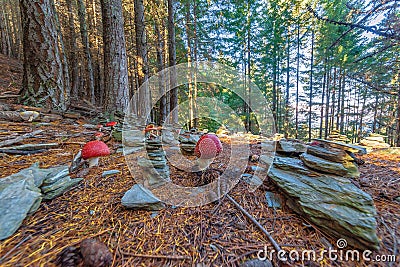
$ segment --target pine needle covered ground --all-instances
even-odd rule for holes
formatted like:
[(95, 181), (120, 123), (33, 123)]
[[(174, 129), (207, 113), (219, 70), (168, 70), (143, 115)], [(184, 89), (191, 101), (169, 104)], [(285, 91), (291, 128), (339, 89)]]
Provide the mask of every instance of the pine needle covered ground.
[[(196, 208), (174, 208), (170, 206), (156, 213), (128, 210), (121, 205), (121, 197), (135, 182), (128, 169), (123, 155), (114, 151), (121, 145), (112, 141), (109, 145), (114, 153), (101, 159), (99, 167), (91, 169), (78, 186), (54, 200), (42, 203), (38, 211), (24, 220), (21, 227), (13, 236), (0, 242), (0, 266), (54, 266), (57, 255), (67, 246), (79, 245), (80, 241), (89, 237), (97, 238), (106, 244), (113, 254), (113, 266), (189, 266), (193, 264), (202, 263), (196, 266), (236, 266), (248, 259), (257, 257), (257, 252), (266, 246), (273, 249), (266, 236), (225, 198), (215, 203)], [(45, 131), (33, 138), (25, 139), (22, 143), (43, 143), (58, 142), (60, 146), (38, 154), (21, 156), (0, 154), (0, 179), (27, 167), (36, 162), (40, 162), (40, 167), (44, 168), (70, 163), (74, 155), (93, 134), (92, 130), (85, 129), (83, 125), (87, 121), (67, 119), (49, 124), (0, 122), (0, 141), (28, 132), (40, 129)], [(378, 235), (381, 240), (381, 250), (371, 255), (387, 255), (399, 253), (400, 225), (399, 202), (393, 200), (400, 195), (400, 154), (390, 154), (379, 152), (363, 156), (366, 164), (360, 167), (362, 177), (354, 182), (373, 196), (378, 213)], [(245, 183), (241, 181), (229, 194), (237, 201), (269, 231), (276, 241), (287, 251), (309, 249), (317, 250), (327, 249), (330, 244), (335, 247), (336, 240), (324, 235), (284, 206), (282, 210), (275, 210), (268, 208), (265, 199), (265, 190), (277, 191), (269, 181), (265, 181), (264, 185), (252, 193), (248, 192)], [(19, 63), (0, 56), (0, 65), (5, 67), (0, 69), (0, 92), (17, 94), (21, 80)], [(318, 262), (296, 262), (292, 265), (325, 266), (387, 266), (387, 263), (329, 261), (325, 260)], [(172, 180), (179, 184), (195, 184), (199, 181), (192, 175), (187, 175), (171, 168)], [(218, 160), (225, 163), (228, 159), (229, 144), (224, 143), (224, 152)], [(118, 169), (121, 173), (102, 178), (102, 171)], [(252, 152), (256, 153), (260, 150), (258, 144), (252, 144)], [(397, 261), (393, 266), (399, 265), (399, 255)]]
[[(67, 246), (76, 245), (86, 237), (96, 237), (105, 243), (114, 255), (113, 266), (186, 266), (201, 262), (208, 266), (226, 266), (239, 264), (248, 258), (255, 258), (258, 251), (266, 245), (272, 250), (271, 245), (263, 234), (226, 199), (198, 208), (176, 208), (169, 206), (156, 214), (146, 211), (135, 211), (124, 208), (120, 202), (124, 193), (135, 183), (121, 153), (115, 153), (100, 160), (100, 166), (91, 170), (77, 187), (52, 201), (42, 203), (38, 211), (25, 219), (19, 230), (11, 237), (0, 242), (1, 266), (52, 266), (58, 253)], [(382, 240), (381, 249), (377, 254), (386, 255), (397, 253), (400, 236), (398, 231), (400, 224), (399, 203), (393, 200), (399, 195), (400, 163), (400, 154), (373, 153), (364, 157), (366, 164), (361, 167), (362, 177), (356, 181), (365, 191), (373, 195), (378, 213), (378, 236)], [(285, 207), (281, 210), (274, 210), (267, 207), (264, 194), (265, 190), (276, 190), (267, 180), (263, 186), (253, 193), (248, 192), (244, 182), (240, 182), (230, 194), (269, 231), (278, 243), (286, 250), (313, 249), (317, 251), (327, 247), (329, 243), (335, 246), (336, 240), (324, 235)], [(14, 156), (2, 154), (0, 158), (0, 178), (5, 177), (37, 162), (44, 168), (70, 163), (73, 156), (90, 137), (92, 133), (79, 124), (71, 120), (38, 126), (33, 123), (16, 123), (0, 122), (0, 139), (12, 134), (32, 131), (38, 128), (45, 130), (42, 134), (30, 139), (26, 139), (23, 143), (36, 143), (57, 142), (61, 144), (58, 148), (34, 155)], [(337, 262), (324, 261), (315, 264), (338, 266), (366, 266), (371, 263)], [(122, 173), (102, 178), (101, 172), (117, 168)], [(109, 145), (114, 152), (119, 144), (112, 141)], [(253, 152), (257, 151), (259, 145), (253, 144)], [(308, 262), (296, 262), (299, 266)]]

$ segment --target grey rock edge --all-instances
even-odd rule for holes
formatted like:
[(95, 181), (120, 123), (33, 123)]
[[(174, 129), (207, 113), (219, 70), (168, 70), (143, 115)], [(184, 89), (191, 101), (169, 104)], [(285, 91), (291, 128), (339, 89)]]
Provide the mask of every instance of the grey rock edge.
[(0, 179), (0, 240), (7, 238), (16, 232), (21, 225), (26, 216), (35, 212), (39, 207), (42, 200), (50, 200), (60, 195), (69, 190), (82, 180), (82, 178), (71, 179), (68, 175), (68, 166), (63, 166), (45, 169), (40, 169), (38, 162), (31, 166), (7, 177)]

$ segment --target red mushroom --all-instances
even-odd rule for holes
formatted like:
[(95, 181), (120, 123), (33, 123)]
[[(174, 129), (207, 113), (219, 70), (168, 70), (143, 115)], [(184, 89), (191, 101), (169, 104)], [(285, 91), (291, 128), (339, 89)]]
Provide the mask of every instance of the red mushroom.
[(86, 144), (85, 145), (82, 150), (82, 157), (84, 160), (88, 160), (89, 164), (89, 168), (98, 165), (98, 161), (99, 157), (106, 156), (110, 155), (110, 151), (107, 145), (103, 142), (99, 140), (93, 140), (95, 141), (91, 141)]
[(102, 132), (96, 132), (94, 135), (94, 139), (97, 140), (101, 140), (104, 135), (104, 133)]
[(198, 164), (200, 169), (202, 170), (208, 167), (216, 156), (218, 156), (222, 151), (222, 145), (219, 139), (216, 135), (212, 134), (204, 134), (199, 140), (196, 145), (194, 152), (195, 154), (198, 158)]
[(107, 122), (105, 126), (107, 127), (111, 127), (112, 128), (119, 123), (115, 121), (110, 121), (112, 122)]

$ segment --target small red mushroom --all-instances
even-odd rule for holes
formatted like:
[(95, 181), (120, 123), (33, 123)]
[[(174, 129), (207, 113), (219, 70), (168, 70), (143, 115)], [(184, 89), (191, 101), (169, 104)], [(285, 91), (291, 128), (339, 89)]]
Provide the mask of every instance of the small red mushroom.
[(96, 132), (94, 135), (94, 139), (97, 140), (101, 140), (104, 135), (104, 133), (102, 132)]
[(222, 151), (222, 145), (219, 139), (216, 135), (212, 134), (206, 134), (202, 136), (201, 137), (197, 143), (194, 152), (195, 154), (198, 158), (198, 164), (200, 168), (200, 169), (204, 169), (208, 167), (208, 166), (216, 156), (218, 156)]
[(110, 128), (116, 127), (114, 126), (118, 124), (118, 122), (114, 121), (109, 121), (111, 122), (107, 122), (105, 126), (108, 127), (112, 127)]
[(106, 156), (110, 155), (110, 151), (107, 145), (103, 142), (99, 140), (93, 140), (95, 141), (90, 141), (86, 144), (85, 145), (82, 150), (82, 157), (84, 160), (88, 160), (89, 164), (89, 168), (98, 165), (98, 161), (99, 157)]

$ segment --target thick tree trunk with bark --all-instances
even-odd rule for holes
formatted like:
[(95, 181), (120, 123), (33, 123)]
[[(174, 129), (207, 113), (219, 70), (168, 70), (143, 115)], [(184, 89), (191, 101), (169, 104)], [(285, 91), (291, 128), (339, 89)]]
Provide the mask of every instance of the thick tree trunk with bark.
[(93, 105), (95, 102), (95, 96), (94, 75), (92, 57), (92, 55), (90, 49), (86, 19), (86, 8), (84, 3), (83, 0), (79, 0), (77, 1), (78, 5), (78, 13), (82, 43), (84, 47), (84, 51), (86, 60), (87, 80), (87, 87), (88, 95), (90, 96), (90, 100)]
[[(147, 48), (146, 37), (145, 20), (144, 7), (143, 0), (135, 0), (135, 17), (136, 39), (137, 61), (137, 65), (138, 87), (142, 86), (144, 82), (148, 79), (148, 67)], [(138, 106), (138, 115), (141, 117), (146, 116), (145, 111), (150, 108), (150, 93), (149, 88), (146, 86), (141, 88), (138, 95), (138, 100), (140, 104)]]
[(129, 101), (129, 86), (128, 79), (127, 60), (125, 44), (124, 25), (122, 10), (122, 4), (121, 0), (101, 0), (103, 24), (104, 61), (104, 63), (105, 95), (106, 93), (105, 104), (106, 111), (111, 113), (118, 112), (124, 112), (128, 105)]
[(63, 46), (61, 37), (57, 27), (57, 15), (54, 8), (52, 0), (20, 0), (21, 15), (23, 26), (24, 68), (23, 87), (21, 91), (22, 95), (22, 100), (28, 104), (43, 106), (54, 109), (64, 111), (68, 108), (70, 89), (67, 63), (63, 62), (64, 58), (62, 50)]
[(68, 12), (69, 40), (69, 64), (70, 70), (69, 74), (71, 78), (71, 95), (74, 99), (78, 97), (79, 77), (78, 60), (77, 55), (78, 51), (76, 42), (77, 36), (76, 38), (75, 28), (73, 6), (73, 2), (71, 1), (66, 1), (67, 5)]

